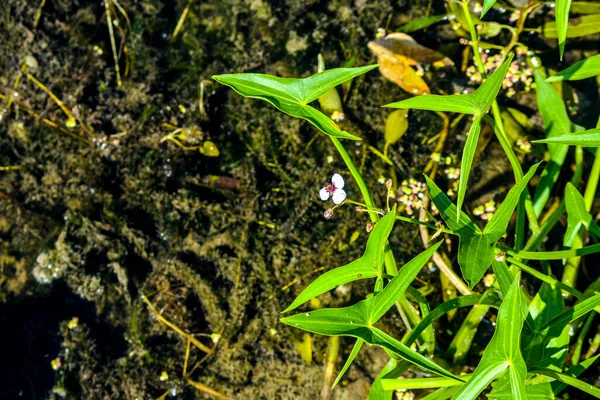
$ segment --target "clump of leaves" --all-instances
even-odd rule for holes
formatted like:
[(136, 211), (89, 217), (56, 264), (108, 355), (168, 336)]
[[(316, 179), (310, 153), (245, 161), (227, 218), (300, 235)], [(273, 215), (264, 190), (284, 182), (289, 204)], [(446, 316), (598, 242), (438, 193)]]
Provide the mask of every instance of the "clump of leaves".
[[(370, 216), (372, 228), (363, 256), (353, 262), (327, 271), (306, 287), (283, 313), (289, 313), (326, 292), (357, 280), (374, 279), (373, 294), (348, 307), (310, 310), (282, 318), (281, 322), (315, 334), (353, 337), (357, 341), (333, 385), (337, 384), (365, 344), (381, 347), (392, 359), (373, 383), (369, 399), (390, 399), (394, 390), (435, 389), (428, 399), (475, 399), (485, 391), (490, 399), (556, 398), (568, 385), (600, 399), (600, 389), (577, 378), (599, 358), (592, 346), (582, 358), (582, 346), (600, 307), (600, 277), (579, 291), (576, 285), (581, 256), (600, 252), (600, 244), (585, 245), (586, 240), (600, 238), (600, 229), (590, 214), (600, 175), (600, 125), (590, 129), (573, 124), (569, 118), (563, 99), (551, 82), (586, 79), (600, 74), (599, 56), (591, 57), (547, 78), (537, 57), (529, 53), (529, 61), (535, 68), (539, 110), (543, 118), (546, 138), (537, 142), (547, 144), (548, 159), (532, 197), (528, 186), (542, 163), (531, 164), (525, 174), (504, 125), (501, 108), (496, 100), (513, 62), (514, 39), (501, 52), (504, 62), (487, 78), (481, 55), (481, 42), (475, 25), (492, 37), (495, 25), (473, 15), (467, 1), (449, 3), (448, 10), (458, 22), (454, 28), (470, 38), (476, 65), (484, 81), (473, 93), (454, 95), (424, 95), (389, 104), (385, 107), (472, 115), (470, 127), (463, 151), (456, 205), (431, 177), (425, 176), (430, 199), (443, 220), (438, 221), (424, 208), (420, 220), (400, 216), (396, 205), (376, 206), (359, 170), (339, 139), (360, 140), (357, 135), (343, 131), (330, 119), (309, 104), (338, 86), (377, 67), (343, 68), (325, 71), (304, 79), (281, 78), (259, 74), (218, 75), (213, 78), (245, 96), (264, 100), (289, 115), (307, 120), (330, 138), (362, 193), (362, 202), (346, 198), (346, 203), (356, 204)], [(478, 140), (484, 121), (491, 126), (513, 168), (515, 183), (482, 230), (464, 210), (470, 172), (480, 145)], [(398, 269), (389, 240), (396, 221), (421, 225), (421, 229), (431, 229), (457, 244), (457, 260), (466, 284), (448, 266), (440, 272), (464, 294), (432, 308), (422, 291), (414, 287), (416, 277), (430, 259), (444, 266), (442, 240), (424, 241), (425, 249)], [(490, 308), (498, 308), (495, 331), (472, 374), (461, 375), (441, 366), (430, 342), (435, 342), (434, 321), (463, 307), (473, 307), (456, 336), (465, 340), (455, 346), (454, 353), (468, 352), (477, 325)], [(586, 35), (600, 30), (588, 23), (598, 15), (586, 13), (595, 6), (590, 3), (573, 3), (582, 17), (579, 24), (569, 27), (568, 19), (571, 1), (556, 1), (556, 20), (539, 29), (545, 36), (558, 38), (560, 55), (564, 52), (566, 38)], [(378, 323), (385, 314), (394, 312), (394, 306), (406, 314), (409, 334), (396, 339)], [(548, 204), (561, 175), (568, 174), (564, 166), (570, 146), (576, 146), (577, 169), (557, 204)], [(544, 242), (551, 232), (561, 230), (557, 223), (566, 212), (567, 216), (562, 250), (546, 251)], [(583, 147), (593, 153), (594, 163), (587, 177), (584, 195), (578, 189), (583, 181)], [(443, 20), (443, 15), (409, 23), (402, 31), (412, 32)], [(534, 294), (523, 284), (523, 272), (542, 282)], [(494, 274), (484, 293), (474, 293), (491, 266)], [(411, 367), (426, 377), (398, 380), (398, 376)], [(563, 261), (563, 276), (560, 280), (554, 276), (551, 260)], [(519, 10), (522, 22), (540, 3)], [(481, 15), (482, 19), (496, 2), (485, 0)], [(422, 312), (417, 314), (409, 299), (418, 304)], [(510, 32), (516, 39), (524, 26)], [(331, 217), (334, 209), (328, 209), (325, 216)], [(387, 36), (397, 39), (407, 35)], [(538, 220), (545, 210), (546, 218)], [(388, 194), (393, 184), (390, 179)]]

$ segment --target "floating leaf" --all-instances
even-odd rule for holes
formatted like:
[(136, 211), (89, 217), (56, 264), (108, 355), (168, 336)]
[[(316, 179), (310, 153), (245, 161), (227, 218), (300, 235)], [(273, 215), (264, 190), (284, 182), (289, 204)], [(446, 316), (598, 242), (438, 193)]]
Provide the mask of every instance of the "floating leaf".
[(394, 224), (396, 212), (395, 206), (391, 211), (382, 218), (375, 226), (368, 239), (365, 251), (362, 257), (344, 266), (333, 269), (321, 275), (299, 294), (292, 304), (282, 312), (285, 313), (293, 310), (313, 298), (344, 284), (361, 279), (373, 278), (377, 276), (380, 268), (383, 263), (384, 251), (384, 247), (390, 234)]
[(204, 141), (202, 145), (203, 146), (199, 148), (199, 152), (204, 155), (208, 157), (217, 157), (221, 154), (220, 153), (216, 145), (211, 141)]
[(563, 57), (569, 21), (569, 11), (571, 4), (571, 0), (556, 0), (555, 12), (556, 20), (556, 26), (559, 45), (560, 59), (562, 60)]
[(307, 120), (324, 133), (333, 137), (359, 140), (359, 138), (347, 132), (343, 131), (329, 118), (308, 104), (324, 95), (336, 86), (373, 69), (377, 64), (358, 68), (341, 68), (333, 69), (302, 79), (276, 77), (271, 75), (248, 73), (220, 75), (212, 76), (215, 80), (234, 89), (238, 93), (246, 97), (261, 99), (268, 102), (281, 111), (289, 115)]
[(496, 330), (490, 342), (484, 352), (481, 360), (471, 378), (468, 382), (464, 384), (452, 398), (463, 400), (473, 400), (495, 379), (505, 372), (508, 373), (513, 399), (526, 399), (525, 388), (525, 381), (527, 373), (527, 368), (520, 351), (520, 336), (524, 318), (522, 311), (522, 293), (520, 285), (520, 277), (516, 276), (498, 312)]
[(386, 54), (382, 54), (378, 56), (379, 70), (384, 77), (397, 85), (407, 92), (417, 95), (426, 94), (430, 94), (430, 89), (426, 83), (408, 63), (405, 57), (397, 56)]
[(582, 60), (546, 79), (547, 82), (552, 82), (566, 80), (573, 81), (580, 80), (600, 75), (600, 54)]

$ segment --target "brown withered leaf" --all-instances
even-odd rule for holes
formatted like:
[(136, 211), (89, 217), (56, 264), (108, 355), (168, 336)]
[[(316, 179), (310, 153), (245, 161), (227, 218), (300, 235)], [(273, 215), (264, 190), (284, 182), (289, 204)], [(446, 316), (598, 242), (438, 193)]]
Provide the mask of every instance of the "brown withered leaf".
[(379, 38), (368, 43), (370, 51), (377, 56), (380, 71), (385, 78), (395, 83), (407, 92), (417, 95), (430, 93), (430, 89), (426, 83), (411, 66), (416, 66), (420, 64), (431, 64), (437, 67), (452, 66), (453, 62), (442, 54), (419, 44), (410, 36), (403, 33), (391, 33), (383, 38)]

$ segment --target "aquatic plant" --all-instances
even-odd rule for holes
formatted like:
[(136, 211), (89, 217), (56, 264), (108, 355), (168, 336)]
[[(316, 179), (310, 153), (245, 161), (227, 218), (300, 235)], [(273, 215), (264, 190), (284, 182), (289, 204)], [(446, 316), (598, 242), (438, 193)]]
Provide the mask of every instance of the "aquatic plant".
[[(594, 149), (594, 162), (582, 196), (578, 189), (583, 174), (582, 149), (600, 147), (600, 129), (586, 129), (571, 123), (564, 102), (551, 82), (589, 78), (600, 74), (598, 56), (586, 59), (547, 79), (539, 59), (517, 41), (528, 15), (543, 3), (535, 3), (514, 11), (517, 28), (484, 21), (472, 14), (467, 0), (448, 3), (454, 25), (467, 32), (475, 63), (469, 74), (483, 82), (475, 92), (452, 95), (422, 95), (385, 105), (390, 108), (428, 110), (438, 112), (472, 115), (459, 169), (447, 174), (458, 180), (456, 205), (434, 180), (435, 172), (424, 176), (429, 194), (421, 197), (416, 180), (411, 187), (403, 183), (401, 200), (392, 206), (389, 201), (396, 198), (393, 180), (386, 180), (387, 204), (376, 205), (366, 182), (341, 140), (362, 140), (356, 135), (340, 128), (333, 119), (309, 105), (319, 99), (323, 105), (336, 87), (378, 67), (338, 68), (320, 72), (302, 80), (251, 73), (217, 75), (212, 78), (246, 97), (263, 100), (292, 117), (305, 119), (330, 138), (363, 198), (357, 201), (339, 173), (318, 193), (323, 202), (332, 197), (335, 207), (325, 210), (325, 218), (333, 218), (335, 208), (350, 203), (371, 219), (366, 228), (370, 233), (363, 256), (346, 265), (326, 271), (303, 290), (283, 313), (294, 311), (323, 294), (353, 281), (374, 279), (373, 294), (352, 305), (340, 308), (317, 308), (281, 318), (282, 323), (310, 332), (334, 337), (347, 336), (357, 339), (333, 386), (339, 382), (365, 343), (382, 348), (391, 358), (373, 383), (369, 399), (390, 399), (394, 390), (437, 389), (427, 399), (475, 399), (485, 390), (492, 399), (540, 397), (553, 398), (569, 385), (598, 398), (600, 389), (576, 378), (595, 362), (600, 355), (581, 358), (583, 342), (600, 307), (600, 277), (579, 291), (576, 284), (581, 256), (600, 252), (600, 244), (585, 245), (585, 240), (600, 238), (600, 230), (590, 213), (600, 174), (600, 154)], [(486, 203), (485, 227), (479, 227), (463, 209), (483, 124), (490, 125), (512, 167), (515, 183), (500, 204)], [(498, 98), (503, 89), (520, 80), (530, 88), (534, 82), (547, 138), (533, 143), (546, 143), (549, 159), (540, 175), (536, 175), (543, 162), (532, 164), (526, 173), (512, 146), (524, 146), (508, 135)], [(495, 331), (473, 372), (465, 374), (442, 364), (438, 356), (434, 321), (463, 307), (472, 307), (450, 345), (449, 355), (459, 363), (470, 349), (479, 322), (491, 307), (497, 309)], [(399, 268), (388, 240), (396, 222), (419, 225), (425, 249)], [(413, 288), (418, 274), (432, 258), (443, 276), (460, 294), (433, 308), (425, 296), (425, 288)], [(561, 59), (567, 38), (593, 33), (587, 21), (598, 14), (584, 16), (586, 22), (567, 27), (571, 1), (556, 0), (556, 22), (539, 29), (549, 38), (557, 37)], [(407, 56), (397, 56), (375, 43), (371, 46), (386, 63), (384, 75), (393, 81), (415, 75)], [(564, 170), (569, 145), (576, 146), (578, 165), (559, 205), (548, 204), (550, 194)], [(562, 251), (545, 251), (544, 242), (564, 212), (568, 217)], [(399, 340), (377, 323), (396, 307), (408, 330)], [(495, 36), (504, 28), (513, 36), (508, 46), (486, 45), (480, 35)], [(389, 164), (387, 145), (401, 139), (406, 127), (392, 135), (386, 125), (386, 150), (373, 152)], [(453, 271), (443, 243), (452, 243), (461, 270), (462, 278)], [(424, 28), (443, 19), (437, 16), (409, 23), (404, 33)], [(429, 372), (425, 378), (396, 379), (414, 366)], [(563, 275), (559, 281), (551, 271), (549, 260), (564, 260)], [(532, 294), (523, 275), (528, 275), (542, 282), (537, 291)], [(495, 0), (485, 0), (480, 10), (482, 17), (495, 6)], [(410, 202), (410, 216), (419, 212), (418, 218), (404, 217), (398, 211)], [(515, 51), (528, 63), (523, 70), (513, 60)], [(500, 48), (492, 60), (482, 51), (492, 48)], [(403, 40), (413, 48), (418, 45), (396, 34), (388, 39)], [(533, 178), (538, 182), (532, 197), (528, 185)], [(389, 74), (394, 65), (400, 65), (404, 72)], [(489, 61), (494, 60), (495, 70), (487, 77)], [(429, 90), (409, 90), (416, 94)], [(430, 238), (428, 230), (436, 231)]]

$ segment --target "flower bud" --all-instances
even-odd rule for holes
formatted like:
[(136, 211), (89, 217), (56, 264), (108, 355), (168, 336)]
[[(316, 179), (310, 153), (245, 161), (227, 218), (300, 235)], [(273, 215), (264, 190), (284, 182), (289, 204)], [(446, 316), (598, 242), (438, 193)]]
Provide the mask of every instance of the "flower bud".
[(356, 211), (360, 213), (360, 212), (364, 212), (365, 211), (363, 207), (361, 206), (356, 206)]
[(387, 189), (390, 190), (391, 190), (393, 183), (391, 179), (388, 179), (385, 184)]
[(334, 212), (333, 209), (326, 209), (323, 216), (324, 216), (325, 219), (331, 219), (333, 215)]
[(369, 222), (368, 224), (367, 222), (366, 229), (367, 233), (369, 233), (373, 230), (374, 226), (375, 225), (371, 222)]

